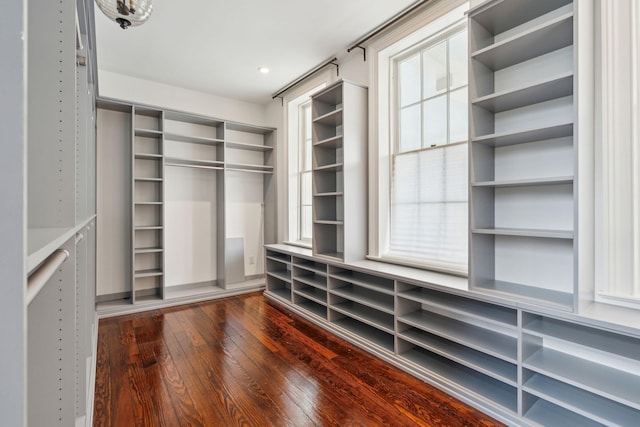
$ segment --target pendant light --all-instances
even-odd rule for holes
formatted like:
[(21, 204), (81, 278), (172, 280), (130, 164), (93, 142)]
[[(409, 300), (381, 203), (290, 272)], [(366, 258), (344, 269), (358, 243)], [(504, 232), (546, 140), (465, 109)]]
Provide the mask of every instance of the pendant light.
[(101, 11), (110, 19), (119, 24), (122, 29), (126, 29), (131, 26), (138, 26), (147, 21), (153, 9), (152, 0), (95, 0)]

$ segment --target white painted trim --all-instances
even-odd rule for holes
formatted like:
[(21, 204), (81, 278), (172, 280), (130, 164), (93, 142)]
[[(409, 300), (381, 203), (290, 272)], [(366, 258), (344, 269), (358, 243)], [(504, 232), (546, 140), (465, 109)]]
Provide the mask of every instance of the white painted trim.
[(639, 8), (635, 0), (600, 0), (600, 31), (601, 75), (598, 84), (601, 97), (601, 131), (596, 153), (596, 168), (601, 185), (596, 192), (596, 261), (595, 265), (596, 283), (596, 301), (629, 306), (638, 306), (636, 301), (640, 294), (640, 199), (640, 142), (638, 126), (639, 115), (638, 102), (640, 95), (639, 55), (637, 51), (640, 44), (639, 34), (640, 24)]

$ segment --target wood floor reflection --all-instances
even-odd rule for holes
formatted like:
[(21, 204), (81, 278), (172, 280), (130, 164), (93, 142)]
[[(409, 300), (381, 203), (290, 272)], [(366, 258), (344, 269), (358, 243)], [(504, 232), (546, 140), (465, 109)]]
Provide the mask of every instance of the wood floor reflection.
[(94, 421), (94, 426), (297, 426), (492, 426), (500, 424), (485, 415), (382, 361), (377, 359), (269, 302), (259, 293), (101, 320), (99, 326)]

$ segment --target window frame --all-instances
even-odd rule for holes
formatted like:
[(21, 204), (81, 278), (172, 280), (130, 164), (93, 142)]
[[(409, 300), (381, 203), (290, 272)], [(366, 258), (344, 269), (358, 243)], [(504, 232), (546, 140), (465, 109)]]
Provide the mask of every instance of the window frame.
[(425, 263), (420, 259), (399, 258), (389, 254), (392, 162), (391, 157), (394, 151), (395, 137), (397, 130), (394, 123), (393, 116), (397, 110), (394, 99), (396, 73), (393, 72), (393, 58), (398, 58), (404, 51), (409, 55), (409, 50), (435, 43), (437, 39), (453, 35), (467, 27), (466, 13), (470, 3), (466, 1), (448, 2), (437, 2), (414, 19), (369, 47), (377, 61), (373, 61), (370, 67), (372, 82), (370, 92), (372, 120), (370, 124), (370, 133), (377, 142), (370, 151), (369, 166), (370, 187), (369, 198), (369, 252), (368, 259), (466, 277), (468, 268), (461, 269), (457, 266), (444, 263)]

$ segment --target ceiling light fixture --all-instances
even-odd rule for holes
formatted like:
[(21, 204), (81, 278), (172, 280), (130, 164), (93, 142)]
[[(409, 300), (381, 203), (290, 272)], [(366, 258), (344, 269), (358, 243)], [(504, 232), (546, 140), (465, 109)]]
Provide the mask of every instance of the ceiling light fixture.
[(152, 0), (95, 0), (101, 11), (110, 19), (119, 24), (122, 29), (126, 29), (131, 26), (138, 26), (147, 21), (151, 14), (153, 7)]
[(264, 74), (268, 74), (270, 71), (271, 70), (267, 67), (261, 67), (258, 69), (260, 73)]

